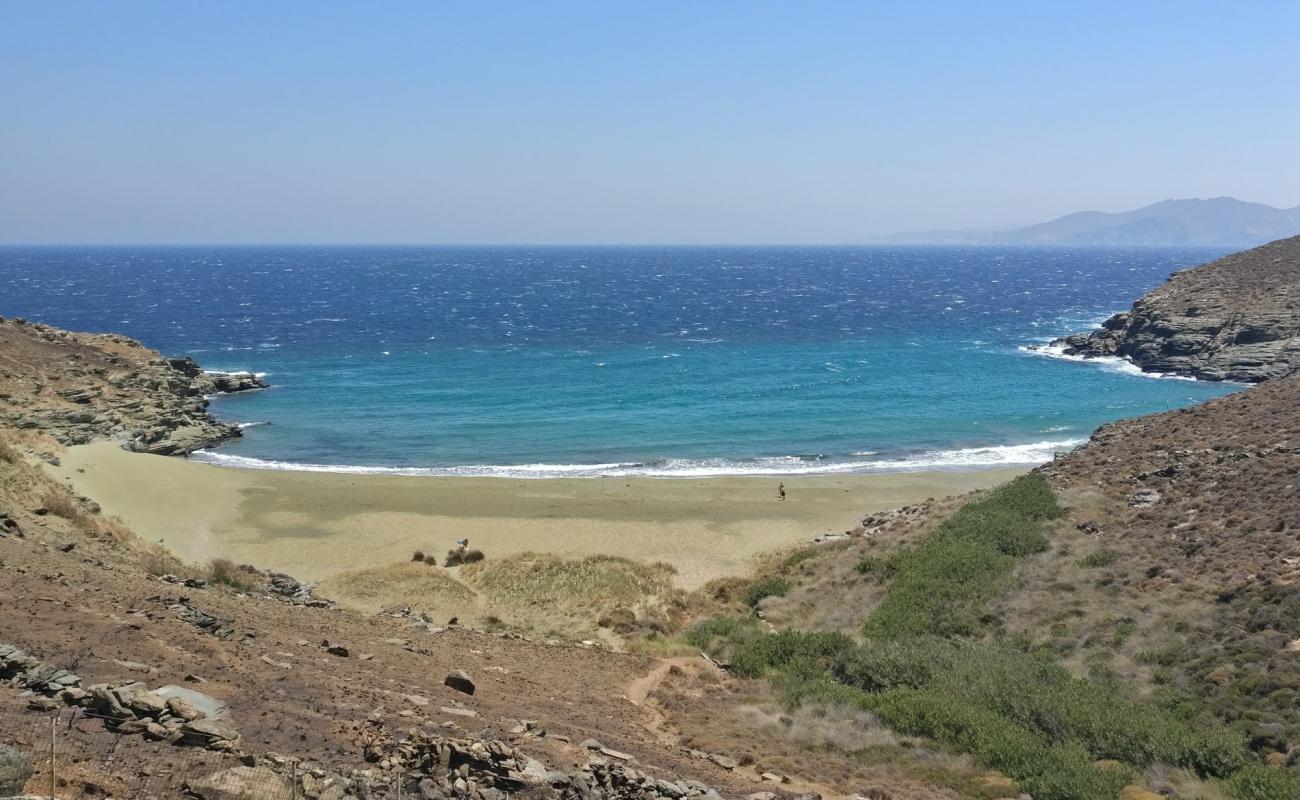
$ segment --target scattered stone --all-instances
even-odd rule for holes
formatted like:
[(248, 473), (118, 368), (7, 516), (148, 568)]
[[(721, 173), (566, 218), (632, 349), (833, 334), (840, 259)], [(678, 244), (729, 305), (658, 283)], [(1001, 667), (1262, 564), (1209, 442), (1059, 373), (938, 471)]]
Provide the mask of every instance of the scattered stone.
[(228, 749), (225, 745), (239, 740), (239, 734), (233, 728), (211, 719), (199, 719), (186, 723), (181, 729), (182, 737), (180, 743), (207, 747), (211, 749)]
[(1160, 493), (1152, 489), (1141, 489), (1136, 492), (1129, 501), (1128, 506), (1135, 508), (1145, 508), (1153, 506), (1159, 503), (1162, 498)]
[(709, 760), (726, 770), (735, 770), (739, 765), (738, 761), (732, 758), (718, 754), (709, 754)]
[(471, 678), (464, 671), (458, 670), (448, 674), (444, 680), (444, 685), (468, 695), (473, 695), (475, 692), (475, 685)]
[(350, 652), (348, 648), (341, 644), (331, 642), (327, 640), (323, 640), (321, 645), (325, 650), (329, 654), (345, 658), (349, 656)]

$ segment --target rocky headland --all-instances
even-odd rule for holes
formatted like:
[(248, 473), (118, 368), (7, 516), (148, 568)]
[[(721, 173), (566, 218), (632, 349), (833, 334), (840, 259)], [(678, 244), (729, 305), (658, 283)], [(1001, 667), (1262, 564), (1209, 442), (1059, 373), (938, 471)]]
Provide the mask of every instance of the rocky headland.
[(215, 420), (208, 412), (208, 396), (266, 388), (261, 378), (250, 373), (205, 373), (192, 358), (167, 358), (127, 337), (111, 334), (74, 333), (22, 320), (0, 318), (0, 426), (39, 431), (68, 446), (105, 438), (120, 441), (125, 449), (153, 454), (180, 455), (241, 436), (239, 427)]
[(1173, 374), (1207, 380), (1257, 383), (1300, 371), (1300, 236), (1274, 242), (1174, 274), (1168, 282), (1136, 301), (1131, 311), (1118, 314), (1105, 321), (1099, 330), (1068, 336), (1053, 343), (1069, 355), (1088, 357), (1124, 357), (1146, 372)]

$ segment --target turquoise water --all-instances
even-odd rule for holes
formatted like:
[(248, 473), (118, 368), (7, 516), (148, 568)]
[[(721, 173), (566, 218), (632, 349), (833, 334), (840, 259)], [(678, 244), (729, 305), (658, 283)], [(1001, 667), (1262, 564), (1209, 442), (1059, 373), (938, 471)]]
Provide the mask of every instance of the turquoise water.
[(170, 354), (191, 353), (209, 368), (266, 371), (272, 390), (214, 400), (217, 415), (250, 424), (243, 440), (199, 457), (236, 465), (503, 475), (700, 475), (885, 471), (1036, 463), (1083, 440), (1103, 421), (1200, 402), (1236, 387), (1141, 375), (1123, 363), (1080, 364), (1031, 350), (1056, 336), (1087, 328), (1182, 268), (1223, 254), (1203, 249), (860, 248), (354, 248), (0, 248), (0, 312), (76, 329), (120, 331)]

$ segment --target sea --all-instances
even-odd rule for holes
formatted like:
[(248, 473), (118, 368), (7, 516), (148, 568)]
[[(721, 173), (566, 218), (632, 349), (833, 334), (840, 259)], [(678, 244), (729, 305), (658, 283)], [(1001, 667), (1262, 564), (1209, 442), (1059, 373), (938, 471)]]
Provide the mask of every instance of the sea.
[(1045, 346), (1056, 336), (1090, 329), (1178, 270), (1225, 255), (1225, 251), (1199, 248), (863, 247), (619, 247), (121, 246), (0, 248), (0, 313), (70, 329), (124, 333), (168, 355), (191, 355), (209, 370), (264, 372), (271, 389), (212, 399), (214, 415), (246, 426), (243, 439), (191, 457), (234, 467), (530, 478), (830, 474), (974, 469), (1038, 464), (1081, 443), (1104, 422), (1193, 404), (1242, 387), (1143, 374), (1119, 359), (1081, 363)]

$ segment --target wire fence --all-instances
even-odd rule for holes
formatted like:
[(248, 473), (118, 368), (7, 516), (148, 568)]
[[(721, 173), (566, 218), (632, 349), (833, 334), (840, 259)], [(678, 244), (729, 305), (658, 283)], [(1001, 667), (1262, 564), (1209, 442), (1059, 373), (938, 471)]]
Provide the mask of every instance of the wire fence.
[[(30, 761), (33, 773), (27, 783), (27, 793), (62, 800), (86, 797), (173, 800), (182, 796), (185, 783), (241, 763), (235, 756), (194, 747), (179, 747), (113, 729), (110, 719), (73, 706), (53, 712), (0, 712), (0, 745), (15, 749)], [(277, 796), (271, 791), (249, 795), (270, 798)], [(287, 791), (283, 797), (293, 798)]]
[(235, 754), (173, 744), (117, 729), (115, 719), (70, 706), (56, 711), (19, 711), (0, 707), (0, 745), (15, 749), (29, 760), (33, 771), (25, 786), (27, 794), (60, 800), (95, 798), (103, 800), (176, 800), (180, 798), (255, 798), (259, 800), (352, 800), (360, 796), (376, 800), (418, 800), (431, 796), (462, 800), (497, 797), (508, 800), (509, 794), (458, 784), (456, 770), (443, 770), (445, 780), (436, 781), (429, 771), (414, 772), (398, 769), (366, 769), (364, 780), (357, 782), (357, 769), (367, 765), (325, 765), (281, 756), (259, 759), (256, 766)]

